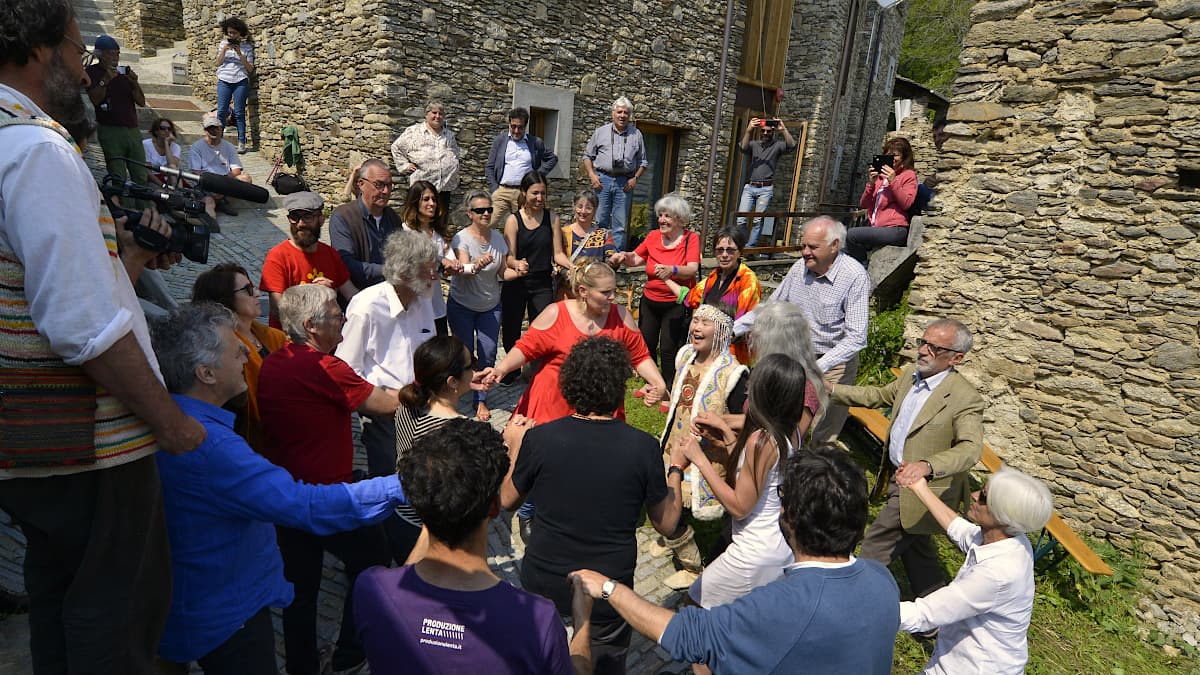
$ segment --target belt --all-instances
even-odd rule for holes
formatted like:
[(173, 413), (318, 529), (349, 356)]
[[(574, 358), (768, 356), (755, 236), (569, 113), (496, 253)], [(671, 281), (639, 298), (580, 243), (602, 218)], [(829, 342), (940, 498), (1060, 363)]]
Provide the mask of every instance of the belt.
[(505, 184), (501, 184), (500, 187), (502, 187), (512, 189), (519, 189), (521, 185), (517, 184), (511, 184), (513, 185)]
[(624, 177), (632, 174), (628, 172), (617, 173), (600, 169), (597, 169), (597, 172), (611, 177)]
[(749, 181), (749, 186), (760, 188), (765, 187), (769, 187), (773, 185), (773, 180), (768, 180), (764, 181)]

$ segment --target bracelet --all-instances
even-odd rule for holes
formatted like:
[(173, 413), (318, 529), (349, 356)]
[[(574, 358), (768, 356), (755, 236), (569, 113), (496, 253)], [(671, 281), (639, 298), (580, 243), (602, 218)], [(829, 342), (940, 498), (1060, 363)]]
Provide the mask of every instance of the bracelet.
[(676, 300), (676, 304), (683, 304), (690, 290), (689, 288), (685, 287), (681, 287), (678, 293)]
[(676, 464), (671, 464), (667, 471), (668, 478), (672, 473), (678, 473), (682, 480), (684, 473), (682, 467)]
[(676, 276), (678, 273), (678, 267), (676, 266), (672, 266), (672, 276)]

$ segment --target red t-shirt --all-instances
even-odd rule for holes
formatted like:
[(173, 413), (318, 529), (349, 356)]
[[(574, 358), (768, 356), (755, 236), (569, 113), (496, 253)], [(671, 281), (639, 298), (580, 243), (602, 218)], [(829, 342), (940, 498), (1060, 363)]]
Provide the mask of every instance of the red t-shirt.
[[(559, 373), (562, 363), (575, 344), (587, 337), (575, 325), (563, 301), (558, 303), (559, 313), (555, 323), (546, 330), (531, 328), (522, 335), (515, 346), (526, 358), (527, 362), (540, 361), (531, 383), (518, 402), (515, 412), (543, 423), (567, 416), (575, 412), (563, 397), (559, 385)], [(640, 332), (627, 327), (622, 320), (618, 309), (614, 304), (603, 327), (597, 335), (611, 338), (623, 344), (629, 353), (631, 365), (635, 367), (650, 357)], [(615, 415), (624, 420), (623, 407)]]
[[(701, 245), (697, 233), (686, 231), (682, 240), (674, 248), (668, 249), (663, 248), (661, 230), (655, 229), (649, 233), (635, 251), (638, 256), (646, 260), (646, 272), (648, 280), (644, 287), (643, 295), (648, 299), (659, 302), (675, 302), (678, 297), (669, 290), (665, 282), (657, 278), (654, 273), (654, 265), (661, 264), (681, 267), (692, 262), (699, 264), (701, 257)], [(686, 280), (675, 277), (676, 283), (690, 288), (696, 284), (696, 276)]]
[[(316, 250), (310, 253), (301, 250), (289, 240), (285, 240), (271, 249), (266, 256), (263, 267), (259, 287), (261, 291), (283, 293), (287, 288), (306, 283), (312, 283), (315, 279), (323, 277), (331, 279), (334, 289), (340, 288), (350, 277), (349, 272), (336, 250), (326, 244), (318, 242)], [(270, 323), (271, 327), (282, 328), (276, 317), (272, 316)]]
[(268, 356), (263, 362), (259, 377), (258, 402), (265, 438), (263, 454), (273, 463), (288, 470), (294, 478), (313, 484), (327, 484), (351, 481), (353, 454), (351, 415), (370, 395), (375, 386), (360, 378), (342, 359), (302, 344), (288, 343)]

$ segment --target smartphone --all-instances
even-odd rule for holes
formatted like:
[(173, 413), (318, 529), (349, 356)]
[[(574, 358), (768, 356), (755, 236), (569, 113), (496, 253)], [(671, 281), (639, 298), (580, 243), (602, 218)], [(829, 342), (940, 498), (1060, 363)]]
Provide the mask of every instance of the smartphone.
[(119, 65), (116, 69), (119, 74), (126, 74), (127, 70), (127, 67), (123, 65)]
[(764, 122), (765, 127), (770, 128), (777, 128), (781, 126), (781, 121), (777, 119), (769, 119)]
[(880, 155), (875, 155), (872, 160), (872, 166), (876, 172), (881, 172), (884, 166), (894, 166), (895, 156), (892, 154), (884, 154)]

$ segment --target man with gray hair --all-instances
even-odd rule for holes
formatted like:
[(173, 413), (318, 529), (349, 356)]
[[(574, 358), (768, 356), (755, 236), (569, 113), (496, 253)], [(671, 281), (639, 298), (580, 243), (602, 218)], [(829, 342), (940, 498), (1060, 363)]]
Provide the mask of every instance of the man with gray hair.
[(613, 102), (611, 112), (612, 121), (596, 129), (588, 141), (582, 161), (582, 165), (598, 195), (599, 203), (596, 216), (597, 227), (610, 229), (615, 249), (619, 252), (625, 250), (625, 236), (631, 205), (631, 194), (636, 187), (638, 178), (649, 168), (644, 140), (640, 131), (632, 124), (633, 106), (628, 98), (621, 96)]
[(410, 186), (421, 180), (425, 180), (436, 186), (444, 213), (450, 211), (450, 195), (459, 185), (459, 165), (461, 153), (454, 134), (445, 124), (445, 106), (440, 100), (430, 99), (424, 109), (424, 120), (406, 128), (391, 145), (391, 152), (397, 171), (402, 175), (408, 175)]
[(956, 319), (939, 319), (930, 323), (917, 343), (917, 363), (907, 366), (895, 381), (881, 387), (836, 385), (830, 392), (830, 400), (845, 405), (890, 409), (890, 426), (875, 489), (880, 496), (886, 489), (887, 502), (867, 531), (859, 554), (864, 558), (877, 560), (887, 566), (896, 556), (902, 559), (913, 593), (920, 598), (944, 586), (945, 579), (931, 535), (941, 532), (941, 526), (915, 493), (899, 488), (925, 477), (933, 493), (953, 510), (969, 500), (968, 470), (978, 462), (982, 451), (982, 399), (971, 382), (954, 370), (971, 348), (974, 341), (968, 329)]
[[(346, 321), (342, 331), (343, 340), (335, 353), (369, 383), (396, 391), (414, 381), (412, 355), (418, 346), (436, 334), (432, 298), (435, 289), (440, 290), (437, 247), (429, 237), (417, 232), (399, 231), (389, 237), (384, 247), (383, 282), (360, 291), (351, 301), (346, 311)], [(379, 476), (394, 473), (396, 469), (396, 443), (393, 410), (375, 417), (364, 416), (362, 439), (367, 451), (369, 476)]]
[[(279, 310), (282, 326), (292, 341), (265, 358), (260, 372), (258, 398), (265, 436), (264, 455), (300, 481), (320, 485), (350, 482), (353, 478), (353, 445), (350, 414), (392, 416), (398, 404), (397, 392), (363, 380), (347, 363), (331, 353), (341, 341), (345, 319), (332, 288), (314, 284), (303, 284), (286, 289), (280, 297)], [(388, 564), (387, 543), (381, 527), (373, 526), (323, 537), (282, 525), (277, 532), (286, 577), (295, 587), (295, 601), (282, 612), (288, 673), (317, 673), (318, 653), (315, 621), (324, 550), (342, 559), (351, 587), (359, 572), (369, 567)], [(352, 601), (347, 595), (337, 647), (333, 655), (334, 671), (352, 667), (366, 660), (353, 625)]]
[(247, 386), (242, 373), (248, 350), (234, 332), (235, 318), (229, 310), (216, 304), (185, 305), (153, 328), (153, 344), (168, 388), (177, 404), (204, 427), (208, 438), (194, 452), (179, 456), (161, 454), (157, 459), (170, 544), (174, 592), (159, 650), (160, 672), (185, 673), (194, 660), (209, 672), (275, 673), (277, 669), (271, 608), (288, 606), (293, 598), (277, 545), (275, 524), (323, 536), (379, 522), (404, 498), (396, 476), (349, 484), (311, 484), (299, 481), (254, 451), (233, 429), (235, 415), (221, 407), (245, 394)]
[[(802, 260), (793, 265), (781, 283), (771, 295), (768, 301), (787, 301), (799, 305), (808, 320), (817, 361), (827, 388), (838, 384), (852, 384), (857, 374), (859, 352), (866, 347), (871, 286), (869, 278), (861, 264), (840, 252), (847, 232), (843, 224), (827, 216), (820, 216), (805, 223), (801, 239)], [(840, 432), (848, 413), (846, 406), (830, 405), (812, 433), (813, 444), (831, 444)], [(745, 334), (753, 325), (755, 314), (752, 310), (735, 321), (735, 335)]]
[(348, 188), (357, 198), (334, 209), (330, 219), (330, 242), (341, 258), (350, 275), (350, 280), (356, 288), (366, 288), (382, 281), (383, 247), (387, 238), (392, 232), (402, 229), (402, 218), (389, 205), (393, 189), (391, 171), (385, 161), (373, 158), (364, 161), (353, 171)]

